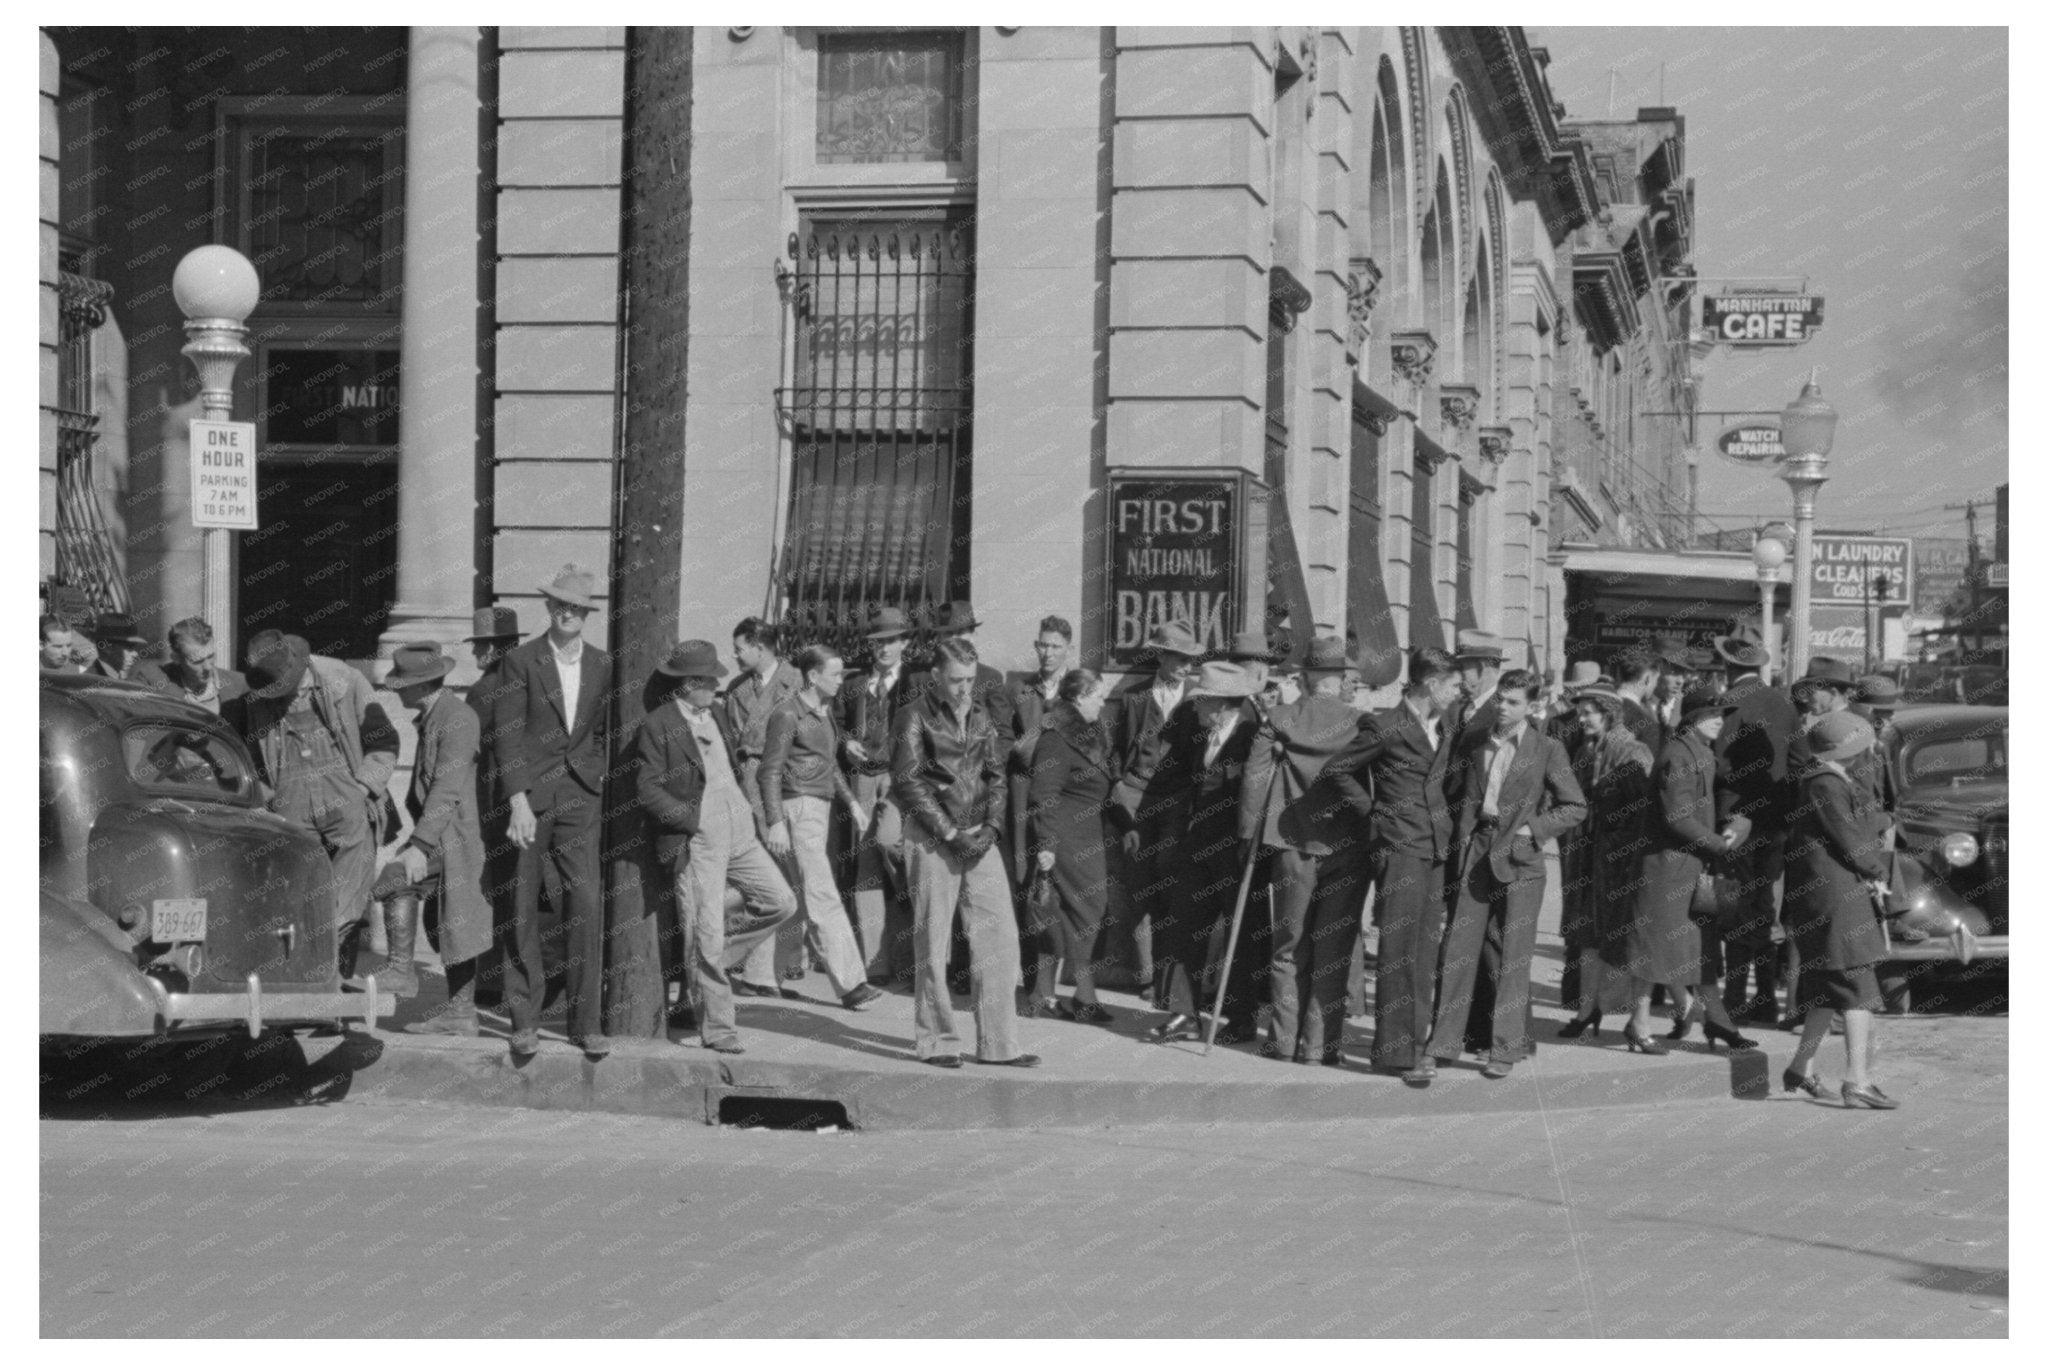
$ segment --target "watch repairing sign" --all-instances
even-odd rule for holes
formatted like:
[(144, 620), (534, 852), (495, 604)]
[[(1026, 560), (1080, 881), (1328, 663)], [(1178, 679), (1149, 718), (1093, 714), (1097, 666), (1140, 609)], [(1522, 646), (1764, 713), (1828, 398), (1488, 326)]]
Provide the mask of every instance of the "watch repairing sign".
[(1249, 478), (1243, 475), (1167, 475), (1137, 470), (1111, 473), (1108, 487), (1107, 645), (1112, 667), (1129, 667), (1140, 663), (1149, 633), (1177, 619), (1187, 622), (1205, 650), (1226, 648), (1238, 625), (1245, 594), (1247, 528), (1252, 516)]
[(1740, 347), (1782, 347), (1803, 344), (1822, 325), (1824, 300), (1820, 296), (1801, 294), (1758, 293), (1752, 294), (1705, 295), (1702, 299), (1702, 324), (1715, 342)]
[(195, 420), (190, 423), (191, 513), (193, 527), (206, 529), (258, 530), (255, 424), (251, 423)]
[(1783, 459), (1785, 454), (1780, 426), (1770, 421), (1728, 428), (1718, 439), (1718, 447), (1725, 456), (1740, 463), (1749, 464), (1763, 464)]

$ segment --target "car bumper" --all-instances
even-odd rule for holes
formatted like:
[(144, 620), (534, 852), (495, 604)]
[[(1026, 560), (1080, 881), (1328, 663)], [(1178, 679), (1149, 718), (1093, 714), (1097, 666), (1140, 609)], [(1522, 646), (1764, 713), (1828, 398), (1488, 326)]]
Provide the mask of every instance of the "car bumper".
[(251, 1038), (259, 1037), (265, 1028), (335, 1024), (359, 1019), (371, 1024), (397, 1010), (396, 998), (379, 992), (374, 976), (365, 978), (364, 992), (328, 992), (266, 991), (256, 974), (251, 973), (241, 991), (203, 994), (172, 993), (153, 977), (147, 979), (155, 992), (160, 1034), (207, 1031), (238, 1023), (246, 1027)]
[(1888, 961), (1895, 962), (1943, 962), (1952, 961), (1967, 964), (1979, 958), (2005, 959), (2009, 957), (2009, 938), (2003, 935), (1979, 937), (1960, 926), (1956, 932), (1946, 936), (1909, 942), (1892, 941)]

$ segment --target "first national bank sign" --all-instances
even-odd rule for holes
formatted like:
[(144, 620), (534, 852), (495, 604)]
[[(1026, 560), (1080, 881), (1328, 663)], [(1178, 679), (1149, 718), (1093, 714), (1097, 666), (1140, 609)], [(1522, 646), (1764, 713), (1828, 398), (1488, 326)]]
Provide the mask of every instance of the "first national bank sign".
[(1205, 649), (1222, 650), (1246, 623), (1240, 620), (1246, 600), (1247, 545), (1262, 545), (1263, 486), (1242, 472), (1163, 473), (1136, 469), (1109, 473), (1106, 595), (1107, 645), (1112, 667), (1130, 667), (1142, 662), (1145, 641), (1152, 631), (1176, 619), (1187, 622)]

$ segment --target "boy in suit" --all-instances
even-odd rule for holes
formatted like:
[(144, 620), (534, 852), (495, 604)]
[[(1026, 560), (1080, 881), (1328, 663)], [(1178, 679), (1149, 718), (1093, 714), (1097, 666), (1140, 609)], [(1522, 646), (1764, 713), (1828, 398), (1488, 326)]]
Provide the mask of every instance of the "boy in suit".
[(1502, 675), (1495, 690), (1492, 729), (1463, 735), (1451, 778), (1455, 828), (1451, 866), (1456, 872), (1456, 900), (1445, 943), (1439, 1001), (1426, 1054), (1404, 1077), (1413, 1085), (1428, 1085), (1439, 1061), (1456, 1058), (1462, 1047), (1476, 983), (1483, 964), (1495, 985), (1490, 1056), (1482, 1073), (1489, 1079), (1504, 1079), (1525, 1051), (1530, 971), (1546, 873), (1542, 844), (1584, 820), (1588, 809), (1562, 746), (1529, 723), (1529, 712), (1539, 685), (1535, 674), (1519, 668)]
[(551, 868), (559, 886), (570, 1040), (592, 1057), (610, 1051), (601, 1026), (603, 915), (600, 846), (603, 784), (608, 758), (609, 697), (614, 685), (610, 655), (583, 639), (584, 620), (596, 607), (596, 577), (570, 563), (541, 588), (551, 625), (543, 635), (508, 651), (500, 665), (491, 730), (494, 769), (508, 805), (508, 838), (519, 852), (503, 989), (513, 1028), (511, 1051), (525, 1057), (538, 1051), (538, 1028), (545, 987), (540, 922), (543, 864)]

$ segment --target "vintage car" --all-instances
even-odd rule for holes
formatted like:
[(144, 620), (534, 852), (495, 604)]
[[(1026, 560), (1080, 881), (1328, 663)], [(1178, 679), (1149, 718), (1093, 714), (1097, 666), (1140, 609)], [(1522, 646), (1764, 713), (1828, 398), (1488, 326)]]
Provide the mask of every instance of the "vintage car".
[[(1929, 705), (1899, 710), (1881, 737), (1881, 754), (1894, 780), (1897, 828), (1888, 929), (1892, 963), (1970, 963), (1977, 959), (2003, 959), (2009, 954), (2009, 806), (2006, 708), (1985, 706)], [(1909, 972), (1894, 967), (1883, 972), (1889, 1005), (1903, 1009)]]
[(369, 978), (364, 991), (345, 992), (338, 974), (331, 874), (319, 840), (266, 810), (250, 756), (234, 729), (204, 709), (133, 683), (44, 672), (40, 683), (40, 1033), (46, 1038), (175, 1037), (246, 1028), (249, 1034), (375, 1019), (395, 1008)]

